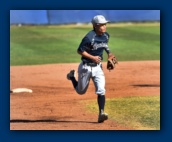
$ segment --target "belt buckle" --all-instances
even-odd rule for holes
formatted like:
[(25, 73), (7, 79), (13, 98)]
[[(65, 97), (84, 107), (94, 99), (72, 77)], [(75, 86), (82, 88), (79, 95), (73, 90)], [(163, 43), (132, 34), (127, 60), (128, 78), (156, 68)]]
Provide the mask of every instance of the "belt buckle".
[(94, 67), (98, 65), (95, 63), (88, 63), (87, 65)]

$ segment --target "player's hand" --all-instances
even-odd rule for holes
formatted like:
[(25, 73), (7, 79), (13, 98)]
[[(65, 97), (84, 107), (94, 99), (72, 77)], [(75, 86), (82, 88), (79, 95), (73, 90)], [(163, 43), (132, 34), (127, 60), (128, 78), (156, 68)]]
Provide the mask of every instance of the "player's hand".
[(97, 56), (93, 56), (93, 60), (92, 58), (93, 62), (97, 63), (97, 64), (101, 62), (101, 57)]

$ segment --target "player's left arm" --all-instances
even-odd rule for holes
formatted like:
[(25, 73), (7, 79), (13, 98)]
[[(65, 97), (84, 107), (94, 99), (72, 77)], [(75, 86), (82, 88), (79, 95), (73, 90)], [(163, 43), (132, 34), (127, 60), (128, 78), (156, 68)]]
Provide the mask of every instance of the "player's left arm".
[[(105, 32), (105, 35), (107, 39), (107, 47), (105, 47), (105, 50), (108, 56), (108, 58), (114, 57), (117, 58), (115, 56), (110, 50), (108, 46), (109, 39), (110, 37), (109, 33)], [(117, 60), (117, 59), (116, 58), (116, 60)]]

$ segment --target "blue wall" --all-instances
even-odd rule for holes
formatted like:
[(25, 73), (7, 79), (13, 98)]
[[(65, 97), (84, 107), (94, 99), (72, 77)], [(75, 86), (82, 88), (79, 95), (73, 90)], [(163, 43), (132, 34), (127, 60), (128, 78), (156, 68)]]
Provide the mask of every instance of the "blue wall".
[(10, 10), (10, 24), (17, 24), (21, 23), (26, 24), (47, 24), (48, 22), (47, 15), (47, 11), (45, 10)]
[(134, 21), (160, 21), (160, 10), (10, 10), (10, 24), (59, 24), (78, 23), (89, 23), (94, 16), (99, 14), (103, 15), (109, 20), (112, 22)]

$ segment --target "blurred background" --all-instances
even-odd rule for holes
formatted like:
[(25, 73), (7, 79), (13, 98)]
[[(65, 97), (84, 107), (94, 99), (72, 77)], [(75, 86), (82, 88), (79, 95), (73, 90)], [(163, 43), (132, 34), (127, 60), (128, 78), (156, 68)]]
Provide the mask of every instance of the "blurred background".
[(93, 16), (100, 14), (103, 15), (109, 20), (113, 23), (114, 22), (125, 22), (129, 21), (134, 22), (155, 21), (160, 21), (160, 10), (10, 10), (10, 24), (38, 24), (36, 25), (43, 24), (66, 24), (85, 23), (90, 23), (91, 20)]
[[(39, 64), (62, 63), (69, 63), (80, 62), (80, 57), (76, 51), (82, 39), (88, 31), (92, 30), (91, 19), (96, 15), (100, 14), (105, 16), (107, 20), (112, 21), (107, 26), (107, 31), (110, 35), (110, 40), (108, 45), (113, 53), (117, 56), (119, 61), (127, 61), (150, 60), (160, 60), (160, 10), (10, 10), (10, 65), (32, 65)], [(104, 60), (105, 62), (108, 55), (104, 54)], [(68, 55), (68, 58), (64, 58), (64, 55)]]

